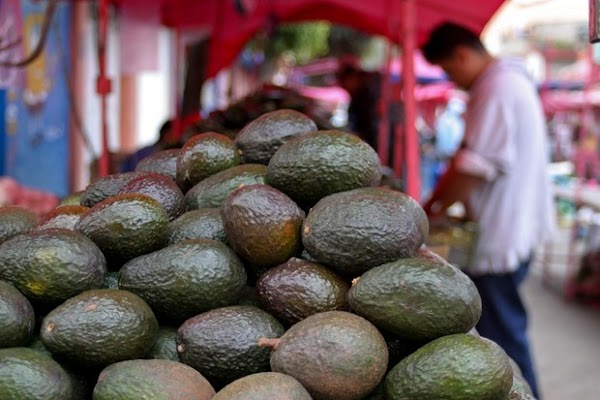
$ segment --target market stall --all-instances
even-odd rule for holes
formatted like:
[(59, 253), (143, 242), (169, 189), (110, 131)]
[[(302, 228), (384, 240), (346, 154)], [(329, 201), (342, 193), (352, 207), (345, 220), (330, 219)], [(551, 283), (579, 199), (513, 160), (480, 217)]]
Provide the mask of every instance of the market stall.
[[(148, 15), (150, 9), (160, 13), (162, 23), (174, 30), (178, 39), (187, 31), (203, 30), (210, 35), (209, 60), (207, 67), (207, 75), (212, 76), (232, 62), (247, 41), (259, 30), (267, 29), (277, 23), (314, 20), (326, 20), (356, 28), (370, 34), (383, 36), (403, 47), (403, 91), (402, 97), (405, 107), (405, 119), (403, 128), (396, 129), (397, 143), (404, 143), (404, 148), (397, 148), (394, 154), (394, 168), (398, 176), (405, 163), (407, 180), (406, 192), (418, 199), (420, 193), (419, 164), (419, 150), (415, 125), (416, 109), (414, 96), (415, 82), (413, 56), (416, 46), (424, 41), (428, 32), (437, 24), (448, 19), (461, 23), (477, 32), (481, 32), (484, 26), (504, 1), (498, 0), (483, 3), (472, 0), (463, 0), (451, 3), (437, 0), (422, 1), (408, 0), (399, 2), (384, 0), (371, 1), (367, 3), (348, 0), (318, 0), (254, 2), (205, 0), (201, 1), (164, 1), (116, 0), (115, 4), (132, 19), (136, 15)], [(108, 6), (108, 0), (103, 0), (99, 3), (105, 11)], [(104, 11), (100, 11), (100, 25), (104, 24), (102, 17), (109, 15)], [(387, 150), (378, 149), (380, 155)], [(383, 97), (391, 99), (391, 94)], [(100, 82), (106, 78), (101, 75)]]

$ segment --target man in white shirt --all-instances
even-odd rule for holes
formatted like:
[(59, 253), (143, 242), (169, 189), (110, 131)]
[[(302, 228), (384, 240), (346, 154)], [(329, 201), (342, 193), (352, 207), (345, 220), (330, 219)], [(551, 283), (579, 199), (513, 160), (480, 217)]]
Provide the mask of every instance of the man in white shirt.
[(482, 297), (483, 311), (477, 327), (480, 334), (497, 342), (517, 362), (537, 398), (537, 385), (527, 337), (527, 314), (518, 290), (520, 283), (524, 280), (534, 249), (553, 234), (555, 223), (554, 206), (547, 169), (548, 162), (546, 125), (542, 107), (535, 86), (521, 65), (513, 61), (497, 59), (488, 53), (476, 34), (461, 26), (445, 22), (433, 30), (422, 51), (428, 61), (443, 68), (451, 80), (462, 88), (468, 90), (470, 96), (465, 117), (465, 132), (463, 142), (424, 208), (429, 215), (443, 214), (454, 202), (463, 202), (469, 218), (479, 223), (481, 232), (473, 264), (462, 266), (476, 284)]

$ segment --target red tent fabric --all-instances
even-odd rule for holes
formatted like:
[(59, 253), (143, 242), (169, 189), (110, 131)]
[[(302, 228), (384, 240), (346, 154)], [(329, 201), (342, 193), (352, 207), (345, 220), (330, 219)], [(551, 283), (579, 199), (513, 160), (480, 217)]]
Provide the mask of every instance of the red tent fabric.
[(395, 134), (396, 142), (394, 169), (398, 173), (403, 163), (399, 139), (404, 135), (407, 172), (407, 194), (419, 199), (420, 189), (418, 146), (414, 123), (416, 114), (414, 96), (415, 83), (412, 59), (416, 45), (421, 45), (431, 30), (439, 23), (448, 20), (464, 25), (479, 33), (504, 1), (502, 0), (458, 0), (451, 2), (444, 0), (372, 0), (366, 1), (345, 0), (133, 0), (112, 0), (126, 7), (160, 6), (163, 23), (179, 31), (198, 30), (208, 31), (211, 37), (207, 75), (211, 77), (232, 63), (248, 40), (261, 29), (271, 29), (276, 23), (316, 20), (324, 20), (349, 26), (367, 33), (384, 36), (394, 42), (402, 45), (405, 51), (403, 87), (405, 95), (405, 114), (404, 132), (398, 127)]
[[(213, 37), (208, 68), (208, 75), (213, 76), (222, 69), (231, 64), (245, 44), (259, 29), (268, 28), (275, 23), (315, 20), (326, 20), (336, 23), (346, 25), (371, 34), (382, 35), (397, 43), (401, 43), (401, 28), (402, 14), (400, 6), (401, 0), (371, 0), (367, 1), (345, 0), (144, 0), (114, 0), (122, 7), (147, 7), (160, 5), (163, 25), (183, 30), (208, 30)], [(417, 45), (423, 42), (432, 28), (444, 20), (451, 20), (465, 25), (479, 33), (503, 2), (503, 0), (458, 0), (450, 2), (446, 0), (417, 0), (415, 4)]]

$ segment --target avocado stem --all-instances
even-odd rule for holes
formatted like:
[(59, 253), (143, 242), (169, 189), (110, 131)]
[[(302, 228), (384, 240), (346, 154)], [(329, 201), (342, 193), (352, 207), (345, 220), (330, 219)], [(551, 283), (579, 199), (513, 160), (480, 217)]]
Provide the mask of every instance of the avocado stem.
[(278, 347), (280, 343), (280, 339), (276, 338), (260, 338), (258, 341), (258, 346), (263, 347), (269, 347), (273, 350), (277, 350)]

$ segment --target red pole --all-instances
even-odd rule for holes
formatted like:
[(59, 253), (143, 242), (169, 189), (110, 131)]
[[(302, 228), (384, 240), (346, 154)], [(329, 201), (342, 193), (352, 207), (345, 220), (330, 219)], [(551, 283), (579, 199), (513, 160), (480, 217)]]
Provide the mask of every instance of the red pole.
[(182, 121), (182, 103), (183, 95), (181, 82), (183, 77), (182, 65), (185, 65), (183, 49), (181, 28), (177, 27), (175, 29), (175, 73), (174, 82), (174, 108), (175, 116), (173, 126), (173, 131), (178, 140), (182, 139), (183, 130)]
[(420, 201), (420, 156), (418, 134), (415, 126), (416, 114), (416, 103), (414, 95), (415, 85), (414, 62), (414, 58), (416, 38), (416, 19), (415, 0), (403, 0), (402, 5), (403, 49), (404, 49), (402, 58), (403, 66), (402, 70), (404, 103), (405, 113), (405, 126), (404, 133), (406, 148), (406, 193), (415, 199)]
[(99, 13), (98, 40), (98, 60), (99, 74), (97, 80), (96, 92), (101, 96), (101, 114), (102, 136), (102, 145), (98, 168), (98, 176), (103, 177), (109, 174), (108, 132), (107, 111), (107, 96), (111, 91), (111, 83), (106, 74), (106, 45), (108, 26), (108, 0), (100, 0)]

